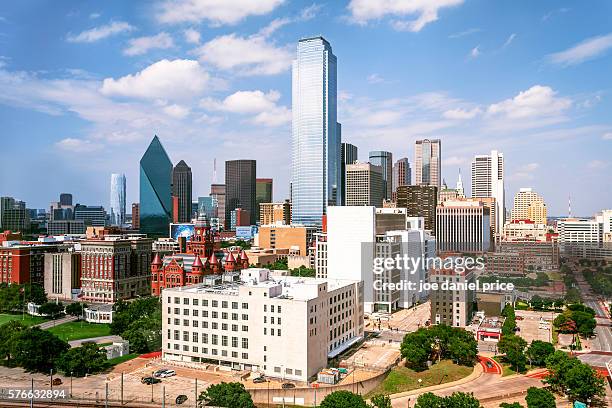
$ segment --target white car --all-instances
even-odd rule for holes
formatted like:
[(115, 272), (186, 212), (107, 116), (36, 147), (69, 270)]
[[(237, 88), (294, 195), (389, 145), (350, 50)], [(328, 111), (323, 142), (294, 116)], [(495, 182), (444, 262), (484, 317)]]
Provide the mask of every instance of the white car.
[(176, 372), (173, 370), (165, 370), (159, 374), (160, 379), (161, 378), (164, 378), (171, 377), (176, 375)]

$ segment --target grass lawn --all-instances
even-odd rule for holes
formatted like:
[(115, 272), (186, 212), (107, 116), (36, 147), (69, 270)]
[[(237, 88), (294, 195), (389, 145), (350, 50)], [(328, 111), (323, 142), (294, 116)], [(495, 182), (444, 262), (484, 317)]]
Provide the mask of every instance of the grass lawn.
[(48, 331), (56, 335), (63, 340), (68, 341), (77, 340), (110, 335), (110, 326), (107, 324), (95, 324), (82, 321), (75, 321), (58, 325), (49, 329)]
[(46, 318), (38, 316), (31, 316), (26, 313), (24, 316), (24, 320), (22, 320), (22, 314), (0, 314), (0, 326), (10, 321), (17, 320), (25, 325), (29, 326), (42, 323), (48, 320)]
[[(502, 367), (502, 376), (507, 376), (517, 374), (516, 370), (512, 368), (510, 363), (506, 362), (505, 358), (502, 356), (496, 356), (492, 358), (497, 361)], [(524, 370), (519, 372), (521, 374), (525, 374), (527, 371), (527, 369)]]
[[(473, 367), (469, 367), (457, 365), (449, 360), (444, 360), (439, 363), (433, 365), (428, 369), (424, 371), (418, 372), (403, 366), (399, 366), (392, 369), (387, 376), (379, 386), (367, 395), (368, 398), (377, 394), (392, 394), (440, 384), (455, 381), (470, 375), (473, 371)], [(422, 380), (420, 387), (418, 379)]]
[(560, 273), (555, 271), (549, 271), (545, 273), (548, 275), (548, 276), (550, 280), (557, 281), (562, 281), (563, 279)]
[(114, 366), (137, 357), (140, 355), (137, 353), (131, 353), (126, 355), (112, 359), (107, 360), (108, 363), (112, 366)]

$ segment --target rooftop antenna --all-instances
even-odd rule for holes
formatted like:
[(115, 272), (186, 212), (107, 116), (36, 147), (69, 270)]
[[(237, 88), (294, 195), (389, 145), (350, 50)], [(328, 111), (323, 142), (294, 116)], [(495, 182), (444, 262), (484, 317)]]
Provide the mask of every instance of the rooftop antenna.
[(568, 195), (568, 208), (569, 218), (573, 217), (572, 216), (571, 205), (571, 195)]

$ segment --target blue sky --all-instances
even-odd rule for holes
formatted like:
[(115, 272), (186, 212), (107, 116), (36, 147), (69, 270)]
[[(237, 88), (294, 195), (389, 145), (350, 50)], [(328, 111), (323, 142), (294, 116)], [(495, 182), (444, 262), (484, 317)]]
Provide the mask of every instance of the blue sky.
[(26, 201), (30, 207), (44, 208), (62, 192), (72, 192), (79, 203), (108, 205), (111, 172), (126, 172), (129, 202), (138, 201), (138, 162), (154, 134), (159, 135), (173, 163), (184, 159), (194, 170), (194, 195), (208, 195), (213, 172), (213, 158), (217, 158), (218, 180), (223, 181), (223, 160), (249, 158), (258, 160), (258, 177), (274, 177), (275, 200), (288, 196), (291, 105), (291, 64), (298, 38), (321, 34), (331, 43), (338, 60), (339, 121), (343, 124), (343, 140), (358, 145), (360, 160), (367, 160), (368, 150), (388, 150), (413, 162), (415, 139), (442, 138), (443, 176), (453, 186), (460, 168), (468, 185), (471, 158), (497, 148), (505, 154), (507, 207), (519, 187), (532, 187), (544, 196), (552, 215), (566, 214), (569, 194), (574, 214), (589, 215), (612, 204), (612, 1), (537, 1), (508, 2), (484, 0), (360, 0), (324, 2), (277, 0), (50, 1), (24, 0), (0, 3), (0, 100), (1, 146), (0, 195), (11, 195)]

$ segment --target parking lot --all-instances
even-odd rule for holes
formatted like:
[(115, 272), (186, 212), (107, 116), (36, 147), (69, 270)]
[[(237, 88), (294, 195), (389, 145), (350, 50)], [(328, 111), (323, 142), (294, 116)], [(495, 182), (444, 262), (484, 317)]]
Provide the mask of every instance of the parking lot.
[(516, 310), (515, 313), (517, 318), (516, 321), (517, 326), (520, 330), (519, 335), (529, 343), (530, 343), (534, 340), (539, 340), (547, 342), (552, 342), (552, 322), (557, 315), (552, 312), (525, 311), (521, 310)]

